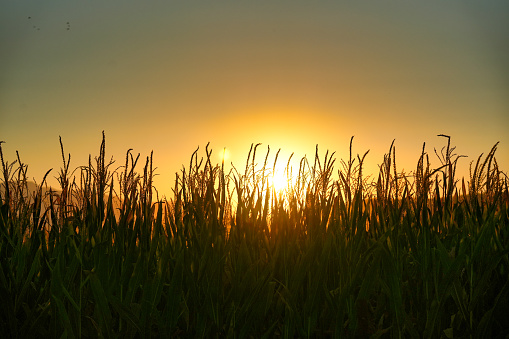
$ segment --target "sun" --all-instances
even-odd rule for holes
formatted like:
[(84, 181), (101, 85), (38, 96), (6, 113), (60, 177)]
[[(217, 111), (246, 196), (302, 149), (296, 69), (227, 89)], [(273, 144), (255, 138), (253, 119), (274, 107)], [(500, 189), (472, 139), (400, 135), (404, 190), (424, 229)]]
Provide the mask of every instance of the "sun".
[(280, 193), (284, 192), (288, 187), (291, 180), (288, 177), (287, 173), (284, 169), (280, 169), (276, 168), (275, 170), (270, 173), (268, 177), (270, 186), (276, 191), (274, 192)]

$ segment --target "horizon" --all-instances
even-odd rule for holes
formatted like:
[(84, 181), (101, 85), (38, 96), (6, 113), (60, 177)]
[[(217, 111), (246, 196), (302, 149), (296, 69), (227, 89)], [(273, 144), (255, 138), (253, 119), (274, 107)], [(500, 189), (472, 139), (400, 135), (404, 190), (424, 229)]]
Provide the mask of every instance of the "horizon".
[[(306, 177), (312, 171), (316, 158), (316, 154), (311, 157), (307, 156), (297, 158), (293, 156), (285, 158), (280, 156), (281, 150), (266, 149), (260, 144), (252, 144), (250, 152), (246, 152), (246, 157), (243, 164), (226, 163), (231, 157), (229, 150), (223, 149), (226, 154), (224, 164), (224, 174), (231, 183), (233, 178), (246, 175), (244, 166), (249, 166), (251, 172), (253, 160), (255, 173), (261, 174), (270, 181), (269, 185), (280, 193), (290, 186), (295, 188), (295, 179), (297, 178), (301, 161), (306, 160), (304, 171)], [(207, 160), (206, 151), (206, 147), (199, 147), (189, 157), (187, 164), (183, 163), (178, 171), (173, 173), (173, 179), (165, 189), (156, 178), (161, 174), (157, 172), (157, 163), (153, 160), (153, 184), (154, 194), (157, 194), (157, 201), (161, 200), (170, 199), (175, 182), (175, 174), (181, 177), (183, 169), (188, 175), (190, 163), (200, 163), (203, 170)], [(320, 152), (317, 144), (319, 162), (318, 166), (324, 166), (324, 157), (328, 155), (329, 159), (334, 160), (331, 178), (333, 182), (339, 181), (339, 173), (345, 173), (344, 165), (348, 164), (349, 156), (341, 158), (334, 152), (328, 151)], [(372, 190), (371, 184), (376, 183), (383, 160), (377, 164), (379, 171), (372, 173), (365, 170), (365, 161), (369, 154), (369, 150), (362, 154), (355, 154), (352, 149), (352, 158), (354, 167), (359, 164), (360, 159), (363, 159), (362, 173), (367, 184), (366, 191)], [(471, 178), (462, 174), (460, 163), (465, 157), (455, 151), (455, 147), (451, 142), (450, 147), (452, 163), (457, 165), (454, 178), (459, 184), (463, 180), (467, 185), (471, 182)], [(54, 189), (57, 194), (62, 189), (57, 177), (51, 174), (59, 175), (63, 167), (48, 169), (46, 179), (42, 187), (44, 192)], [(442, 149), (434, 149), (431, 154), (426, 148), (425, 153), (429, 157), (430, 173), (442, 166), (439, 156), (444, 156), (446, 152), (447, 141)], [(143, 178), (143, 169), (146, 163), (150, 161), (150, 155), (146, 159), (141, 155), (130, 150), (131, 157), (136, 160), (139, 156), (134, 172)], [(119, 160), (105, 153), (105, 160), (112, 161), (110, 169), (112, 175), (122, 173), (125, 167)], [(43, 178), (30, 177), (27, 170), (27, 182), (29, 193), (33, 191), (42, 184)], [(395, 161), (398, 175), (403, 175), (413, 183), (415, 173), (415, 169), (409, 170), (400, 170), (397, 154)], [(469, 159), (469, 169), (467, 174), (475, 169), (475, 164), (479, 159), (481, 166), (492, 149), (492, 148), (474, 159)], [(211, 165), (221, 167), (223, 156), (219, 152), (214, 154), (213, 149), (209, 148)], [(89, 165), (79, 164), (75, 166), (69, 166), (69, 178), (79, 180), (79, 172), (77, 177), (75, 172), (81, 167)], [(12, 169), (16, 171), (19, 167), (19, 162), (7, 159), (3, 156), (6, 167), (13, 165)], [(97, 156), (90, 155), (92, 167), (96, 166)], [(498, 169), (507, 177), (507, 170), (501, 167), (497, 159)], [(121, 194), (116, 190), (119, 183), (117, 177), (113, 183), (116, 194)], [(498, 143), (493, 146), (495, 149), (494, 158), (497, 158)], [(73, 156), (65, 152), (66, 162)], [(446, 140), (450, 140), (450, 136), (438, 135)], [(273, 167), (277, 152), (277, 167)], [(5, 191), (4, 187), (0, 184), (0, 193)], [(286, 174), (288, 165), (292, 174)], [(262, 172), (264, 162), (266, 162), (265, 172)], [(28, 169), (30, 164), (22, 163)], [(353, 146), (355, 140), (353, 136), (351, 140)], [(432, 176), (433, 181), (438, 173)], [(0, 181), (5, 182), (3, 175)], [(107, 137), (105, 143), (107, 149)], [(5, 151), (4, 146), (1, 153)], [(393, 147), (397, 147), (394, 142)], [(416, 160), (416, 169), (418, 164)]]
[(18, 150), (22, 161), (29, 165), (29, 177), (39, 179), (51, 168), (57, 169), (48, 177), (52, 180), (61, 165), (60, 135), (67, 154), (71, 154), (71, 167), (85, 164), (98, 153), (102, 130), (106, 132), (106, 153), (121, 165), (128, 149), (140, 155), (140, 162), (154, 150), (154, 163), (158, 168), (157, 185), (170, 191), (174, 177), (199, 145), (201, 154), (207, 142), (218, 157), (225, 146), (229, 150), (231, 162), (242, 167), (251, 144), (261, 143), (260, 152), (270, 146), (272, 156), (281, 148), (280, 161), (285, 162), (293, 151), (293, 159), (313, 158), (317, 143), (321, 155), (335, 151), (337, 160), (348, 158), (350, 138), (354, 136), (353, 155), (368, 153), (365, 172), (375, 173), (394, 139), (398, 170), (414, 171), (424, 142), (432, 163), (438, 163), (433, 148), (439, 151), (447, 143), (438, 134), (449, 135), (458, 155), (469, 156), (459, 160), (460, 175), (467, 178), (469, 164), (482, 153), (487, 154), (498, 141), (497, 160), (502, 170), (509, 168), (509, 44), (509, 2), (499, 0), (471, 3), (455, 0), (446, 3), (434, 0), (423, 3), (402, 3), (392, 0), (357, 3), (321, 1), (312, 5), (302, 1), (241, 4), (222, 1), (185, 3), (151, 1), (142, 3), (113, 0), (106, 3), (87, 3), (59, 0), (48, 3), (26, 0), (4, 3), (0, 16), (0, 138), (4, 142), (4, 158), (14, 162)]

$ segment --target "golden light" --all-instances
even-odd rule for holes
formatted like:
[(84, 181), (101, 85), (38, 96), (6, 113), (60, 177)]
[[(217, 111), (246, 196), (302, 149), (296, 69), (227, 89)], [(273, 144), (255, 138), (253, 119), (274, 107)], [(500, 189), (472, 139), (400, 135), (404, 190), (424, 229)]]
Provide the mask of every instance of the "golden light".
[(230, 154), (229, 150), (225, 148), (223, 148), (222, 152), (219, 153), (219, 155), (221, 162), (225, 162), (225, 163), (229, 160), (230, 156)]
[(288, 179), (286, 173), (283, 171), (275, 169), (277, 170), (275, 171), (269, 175), (270, 184), (273, 189), (278, 193), (279, 193), (285, 190), (288, 186)]

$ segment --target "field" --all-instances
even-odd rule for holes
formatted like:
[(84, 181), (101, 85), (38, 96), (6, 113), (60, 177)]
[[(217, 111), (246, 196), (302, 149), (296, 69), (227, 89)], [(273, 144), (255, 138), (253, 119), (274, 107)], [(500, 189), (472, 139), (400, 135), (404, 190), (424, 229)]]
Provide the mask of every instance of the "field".
[[(10, 163), (2, 158), (0, 233), (0, 328), (4, 337), (208, 338), (215, 337), (248, 338), (340, 337), (425, 338), (506, 338), (509, 334), (509, 177), (499, 169), (495, 157), (496, 147), (471, 163), (470, 178), (455, 178), (458, 158), (446, 135), (444, 149), (428, 154), (424, 146), (414, 173), (398, 173), (395, 146), (391, 145), (376, 177), (366, 178), (361, 170), (365, 154), (337, 162), (333, 154), (318, 155), (310, 162), (303, 158), (299, 169), (294, 169), (295, 180), (282, 190), (275, 190), (270, 183), (272, 163), (252, 145), (244, 169), (225, 173), (224, 165), (211, 162), (212, 151), (207, 148), (202, 159), (196, 151), (187, 166), (176, 175), (172, 197), (158, 202), (152, 186), (153, 167), (151, 155), (140, 168), (137, 157), (128, 150), (122, 167), (107, 161), (104, 135), (98, 157), (73, 171), (62, 144), (62, 167), (59, 173), (59, 191), (45, 190), (44, 178), (33, 193), (29, 188), (25, 165), (18, 159)], [(438, 157), (443, 165), (430, 169), (430, 156)]]

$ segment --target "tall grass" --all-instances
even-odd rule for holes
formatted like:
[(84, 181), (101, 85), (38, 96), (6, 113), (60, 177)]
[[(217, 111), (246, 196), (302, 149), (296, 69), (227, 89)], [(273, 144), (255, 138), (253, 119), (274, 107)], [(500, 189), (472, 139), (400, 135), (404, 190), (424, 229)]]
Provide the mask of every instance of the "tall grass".
[(442, 152), (435, 151), (442, 165), (432, 169), (425, 146), (412, 175), (396, 171), (396, 147), (392, 143), (373, 181), (362, 172), (365, 156), (351, 154), (335, 168), (334, 152), (321, 158), (317, 149), (313, 164), (302, 158), (294, 180), (285, 190), (276, 191), (269, 182), (273, 164), (268, 163), (269, 148), (260, 158), (258, 145), (251, 146), (243, 173), (235, 168), (226, 174), (223, 164), (213, 164), (208, 144), (203, 159), (195, 150), (188, 165), (176, 174), (172, 196), (168, 199), (154, 198), (152, 155), (146, 158), (142, 171), (137, 170), (139, 158), (128, 149), (124, 165), (115, 168), (113, 160), (107, 161), (104, 133), (98, 157), (70, 172), (71, 157), (61, 147), (63, 165), (58, 175), (59, 191), (45, 190), (47, 173), (34, 193), (28, 189), (27, 168), (18, 155), (14, 162), (4, 161), (0, 146), (2, 168), (0, 222), (0, 328), (6, 337), (114, 337), (137, 338), (162, 337), (285, 337), (449, 337), (506, 337), (509, 333), (506, 317), (509, 311), (509, 196), (507, 176), (499, 169), (495, 157), (496, 146), (472, 163), (469, 181), (455, 178), (458, 159), (448, 137)]

